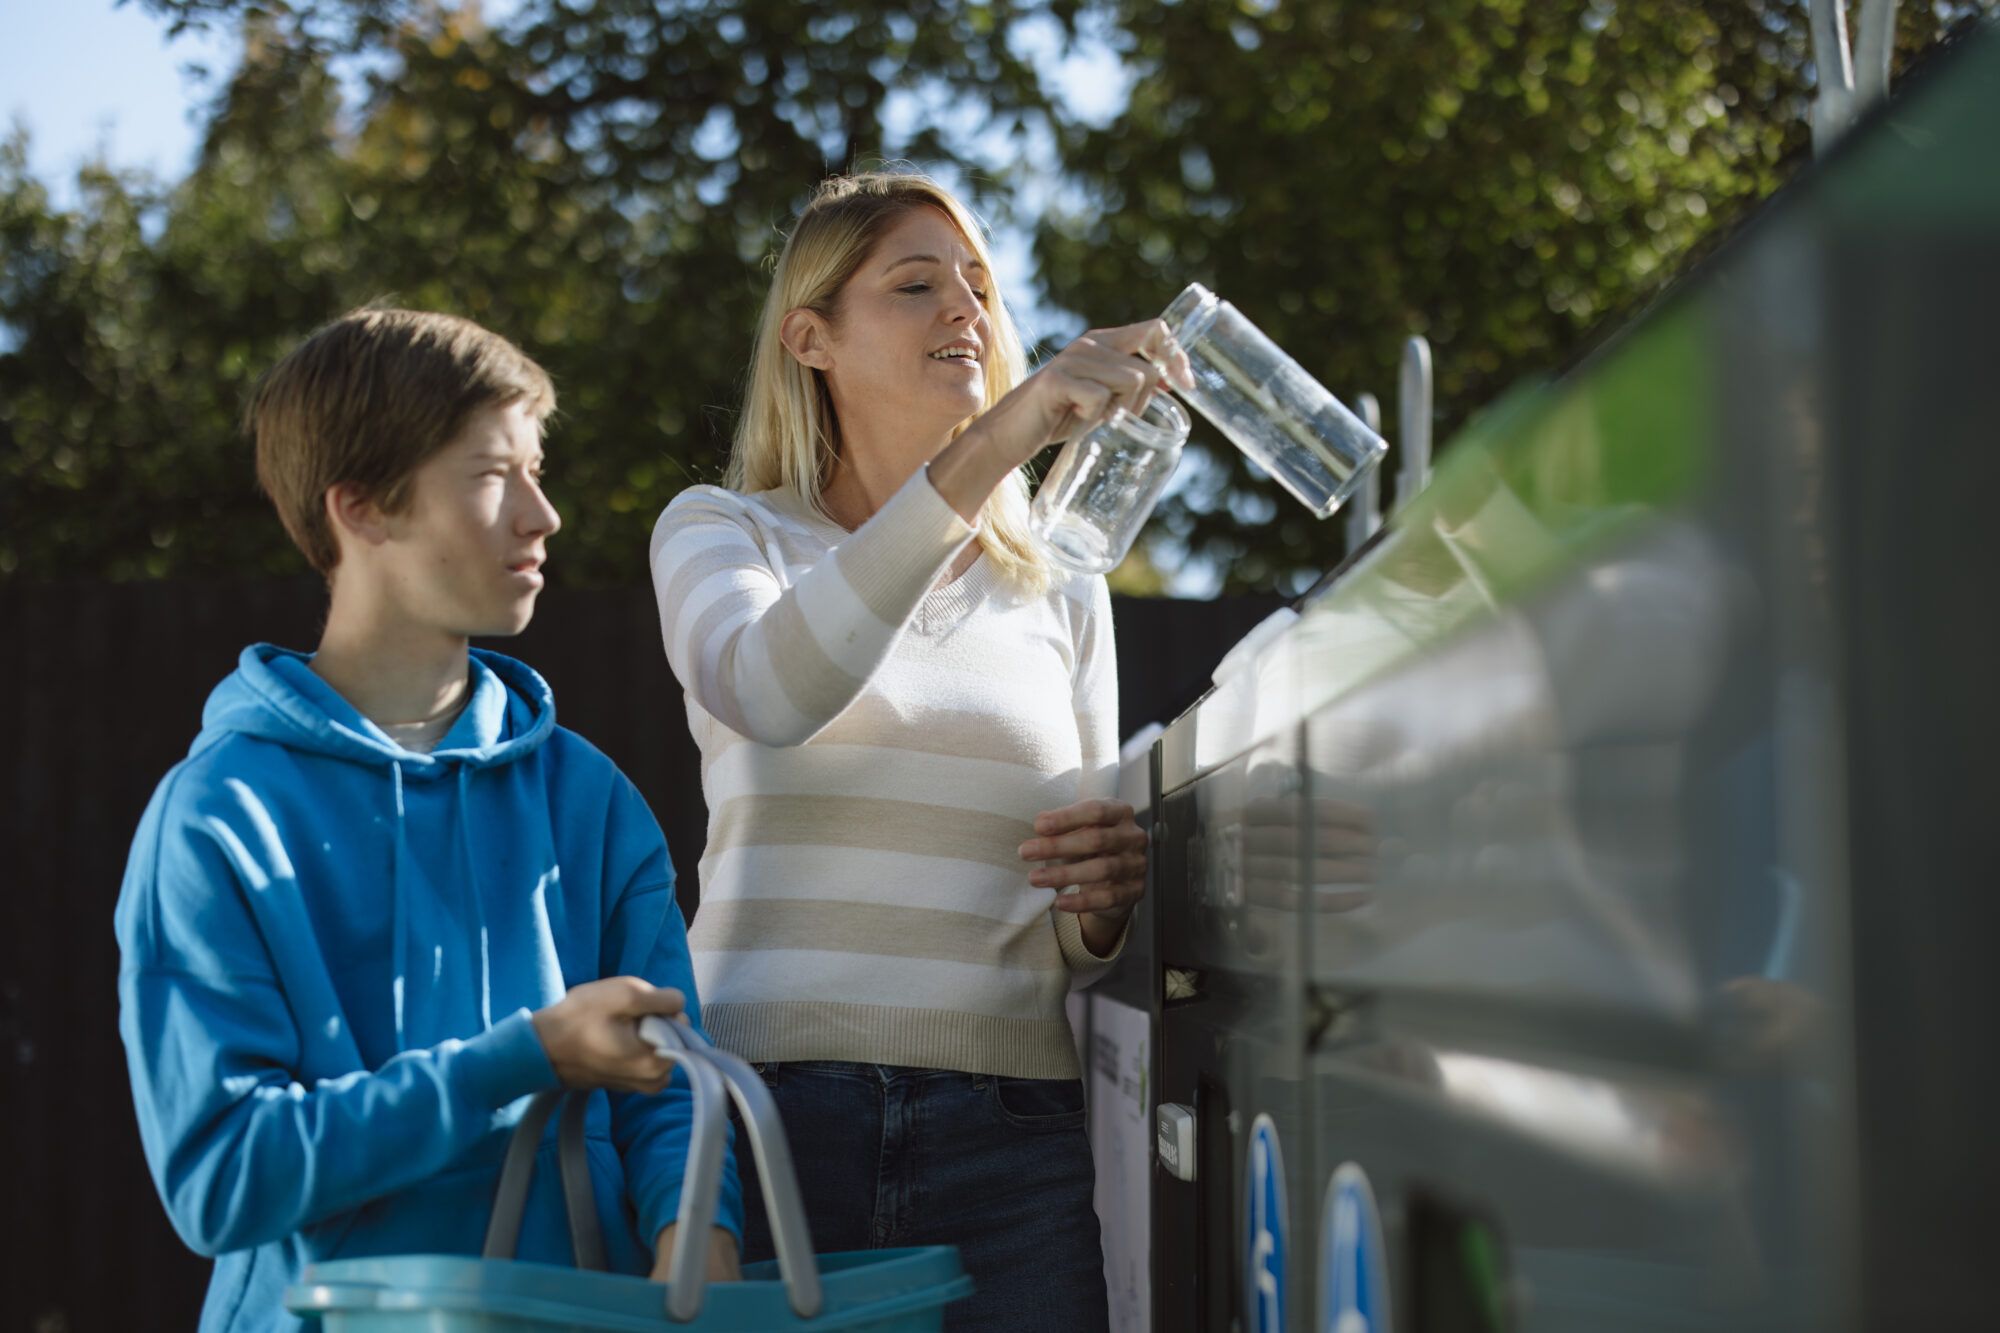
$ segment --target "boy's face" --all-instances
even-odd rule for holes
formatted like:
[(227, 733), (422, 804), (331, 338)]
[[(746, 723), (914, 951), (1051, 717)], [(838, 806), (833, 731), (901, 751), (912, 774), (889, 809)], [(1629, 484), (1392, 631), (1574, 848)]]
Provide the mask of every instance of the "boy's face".
[(517, 634), (528, 625), (542, 583), (547, 539), (559, 529), (561, 521), (539, 485), (543, 459), (539, 426), (524, 402), (481, 408), (467, 420), (460, 433), (412, 474), (409, 505), (383, 520), (387, 538), (370, 553), (388, 594), (404, 617), (430, 628), (465, 637)]

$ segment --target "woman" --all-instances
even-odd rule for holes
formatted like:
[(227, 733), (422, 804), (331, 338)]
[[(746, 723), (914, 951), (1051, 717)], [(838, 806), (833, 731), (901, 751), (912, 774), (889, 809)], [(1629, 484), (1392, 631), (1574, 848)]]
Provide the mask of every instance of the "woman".
[[(975, 220), (942, 186), (915, 174), (871, 174), (826, 182), (787, 240), (762, 317), (726, 488), (694, 486), (665, 509), (650, 543), (668, 660), (685, 690), (710, 816), (692, 945), (708, 1031), (763, 1071), (785, 1117), (818, 1250), (956, 1244), (979, 1290), (948, 1314), (951, 1329), (1102, 1329), (1107, 1315), (1078, 1064), (1062, 1003), (1071, 986), (1115, 958), (1143, 882), (1145, 837), (1114, 791), (1117, 699), (1108, 592), (1102, 579), (1057, 579), (1027, 532), (1023, 465), (1050, 443), (1189, 374), (1185, 359), (1159, 322), (1089, 333), (1025, 379), (1020, 344), (992, 282), (990, 257)], [(769, 1227), (752, 1202), (744, 1258), (769, 1257)]]

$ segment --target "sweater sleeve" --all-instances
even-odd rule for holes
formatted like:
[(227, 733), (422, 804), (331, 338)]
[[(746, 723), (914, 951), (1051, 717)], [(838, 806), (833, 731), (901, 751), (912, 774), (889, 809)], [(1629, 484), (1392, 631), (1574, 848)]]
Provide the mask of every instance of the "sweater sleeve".
[[(1080, 743), (1081, 767), (1077, 800), (1108, 799), (1116, 794), (1118, 763), (1118, 697), (1116, 652), (1108, 584), (1101, 576), (1092, 579), (1089, 609), (1080, 620), (1073, 685), (1073, 706)], [(1120, 955), (1130, 931), (1130, 916), (1108, 955), (1092, 954), (1082, 937), (1080, 920), (1075, 913), (1052, 910), (1060, 951), (1072, 974), (1073, 987), (1089, 983)]]
[(326, 1218), (414, 1185), (443, 1170), (492, 1129), (495, 1112), (526, 1095), (558, 1083), (525, 1009), (474, 1037), (401, 1052), (376, 1069), (306, 1082), (296, 1073), (305, 1039), (246, 896), (283, 888), (263, 868), (271, 864), (239, 829), (176, 802), (171, 777), (147, 811), (134, 844), (115, 919), (121, 951), (120, 1017), (144, 1153), (171, 1220), (189, 1247), (209, 1256), (270, 1243)]
[(976, 532), (938, 494), (921, 469), (874, 516), (791, 586), (783, 587), (733, 496), (706, 487), (691, 489), (669, 505), (656, 526), (651, 545), (651, 569), (667, 656), (676, 678), (702, 708), (740, 735), (770, 746), (799, 745), (827, 725), (861, 693), (940, 574)]

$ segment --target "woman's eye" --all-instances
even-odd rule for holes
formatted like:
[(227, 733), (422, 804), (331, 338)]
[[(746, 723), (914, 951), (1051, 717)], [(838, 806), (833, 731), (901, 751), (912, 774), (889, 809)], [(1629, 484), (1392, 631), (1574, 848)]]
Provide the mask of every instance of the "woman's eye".
[(931, 289), (928, 283), (912, 283), (897, 289), (906, 294), (920, 294)]
[(988, 292), (981, 290), (974, 290), (973, 294), (975, 298), (983, 303), (988, 299)]

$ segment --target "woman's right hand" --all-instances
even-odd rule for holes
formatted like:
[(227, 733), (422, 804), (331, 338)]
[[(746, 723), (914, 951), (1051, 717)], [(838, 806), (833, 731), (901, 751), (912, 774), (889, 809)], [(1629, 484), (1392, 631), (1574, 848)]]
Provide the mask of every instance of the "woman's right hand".
[(1193, 387), (1191, 364), (1163, 321), (1152, 320), (1118, 328), (1093, 330), (1076, 339), (1005, 396), (932, 460), (928, 469), (933, 488), (968, 522), (975, 522), (988, 496), (1001, 481), (1053, 442), (1066, 439), (1120, 407), (1136, 411), (1169, 381), (1180, 388)]
[(1023, 465), (1051, 443), (1066, 439), (1119, 408), (1137, 412), (1163, 386), (1193, 387), (1192, 370), (1187, 358), (1163, 321), (1156, 319), (1114, 328), (1091, 330), (1070, 343), (977, 420), (967, 434), (977, 433), (1008, 460), (1009, 469)]

